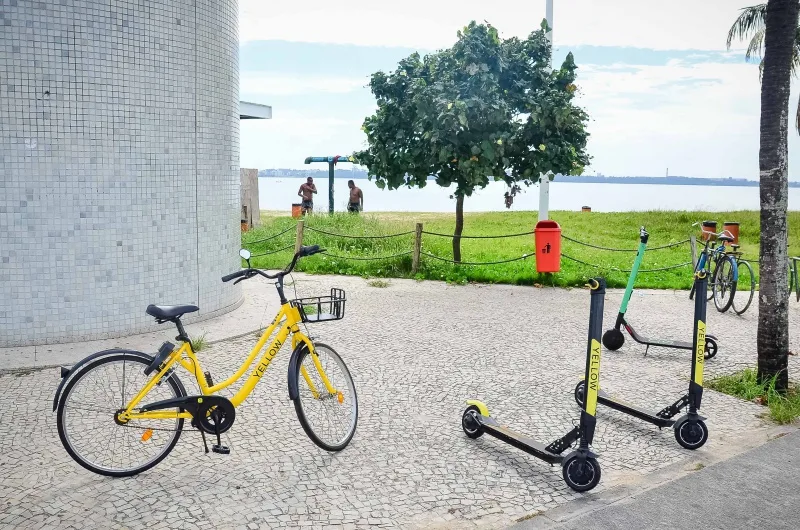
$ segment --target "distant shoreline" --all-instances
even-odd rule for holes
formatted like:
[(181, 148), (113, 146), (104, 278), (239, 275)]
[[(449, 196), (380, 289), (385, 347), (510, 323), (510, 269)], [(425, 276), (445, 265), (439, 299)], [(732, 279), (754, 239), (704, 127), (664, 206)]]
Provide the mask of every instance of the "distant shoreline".
[[(704, 186), (737, 187), (748, 187), (759, 188), (759, 182), (740, 178), (706, 178), (677, 176), (673, 177), (643, 177), (639, 176), (629, 177), (583, 176), (569, 176), (557, 175), (555, 181), (567, 183), (625, 184), (636, 185)], [(310, 176), (320, 180), (327, 180), (329, 172), (321, 170), (282, 170), (259, 170), (259, 177), (272, 179), (287, 178), (304, 178)], [(368, 180), (366, 172), (341, 168), (337, 168), (335, 177), (337, 180), (341, 179)], [(790, 181), (789, 188), (800, 188), (800, 182)]]

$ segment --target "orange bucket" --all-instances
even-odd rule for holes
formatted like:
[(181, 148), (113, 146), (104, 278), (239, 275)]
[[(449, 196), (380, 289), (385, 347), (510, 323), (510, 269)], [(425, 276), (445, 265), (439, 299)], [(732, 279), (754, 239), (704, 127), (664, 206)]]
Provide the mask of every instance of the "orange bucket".
[(561, 243), (561, 229), (557, 222), (550, 220), (538, 221), (534, 231), (536, 250), (536, 264), (537, 272), (544, 272), (551, 273), (560, 271)]
[(295, 218), (300, 218), (302, 215), (302, 210), (301, 206), (303, 206), (299, 203), (293, 203), (291, 213), (292, 211), (292, 217)]
[(717, 226), (717, 221), (702, 221), (702, 241), (714, 240)]
[(739, 224), (741, 223), (735, 222), (723, 222), (723, 230), (730, 232), (734, 239), (733, 244), (735, 245), (739, 245)]

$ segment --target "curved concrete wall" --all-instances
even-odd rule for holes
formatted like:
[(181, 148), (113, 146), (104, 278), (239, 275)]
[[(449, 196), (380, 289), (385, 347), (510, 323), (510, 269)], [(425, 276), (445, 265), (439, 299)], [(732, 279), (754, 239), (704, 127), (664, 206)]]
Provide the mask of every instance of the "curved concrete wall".
[(42, 1), (15, 0), (0, 7), (0, 347), (108, 338), (157, 328), (144, 312), (149, 303), (195, 303), (202, 309), (196, 320), (235, 308), (241, 301), (241, 288), (220, 282), (220, 276), (238, 268), (239, 226), (238, 6), (236, 0)]

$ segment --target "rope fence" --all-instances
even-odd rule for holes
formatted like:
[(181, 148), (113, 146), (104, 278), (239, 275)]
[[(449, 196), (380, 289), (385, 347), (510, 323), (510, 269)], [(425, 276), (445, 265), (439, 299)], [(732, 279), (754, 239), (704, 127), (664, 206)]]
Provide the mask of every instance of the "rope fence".
[[(512, 234), (502, 235), (488, 236), (467, 236), (463, 235), (459, 236), (458, 235), (459, 239), (496, 239), (503, 238), (516, 237), (535, 234), (534, 231), (520, 233)], [(455, 239), (456, 236), (450, 234), (446, 234), (424, 231), (423, 229), (422, 234), (430, 235), (440, 237), (445, 237)]]
[(311, 231), (327, 235), (333, 237), (353, 239), (383, 239), (403, 236), (407, 235), (414, 234), (414, 230), (394, 234), (384, 235), (377, 235), (373, 236), (367, 235), (358, 236), (343, 234), (338, 234), (319, 229), (314, 228), (309, 226), (305, 226), (305, 229)]
[[(588, 266), (599, 269), (613, 270), (619, 272), (630, 273), (631, 269), (620, 269), (616, 267), (606, 267), (586, 262), (568, 255), (562, 252), (561, 256), (575, 262)], [(640, 273), (658, 272), (670, 270), (693, 265), (692, 260), (679, 264), (653, 269), (638, 269)]]
[(293, 230), (295, 230), (295, 227), (290, 227), (285, 230), (281, 232), (265, 238), (255, 241), (249, 243), (252, 245), (265, 242), (276, 238)]
[(399, 257), (406, 256), (412, 254), (412, 251), (407, 251), (388, 256), (368, 257), (341, 256), (335, 255), (327, 251), (326, 251), (322, 254), (329, 256), (333, 258), (347, 260), (367, 261), (382, 260), (391, 259)]
[[(505, 264), (535, 258), (535, 253), (526, 253), (516, 257), (491, 261), (457, 261), (422, 249), (422, 235), (455, 239), (455, 235), (423, 230), (423, 223), (417, 223), (415, 230), (382, 235), (354, 235), (338, 233), (306, 225), (304, 220), (299, 220), (296, 225), (273, 235), (248, 243), (252, 245), (273, 240), (293, 230), (296, 231), (295, 242), (285, 247), (252, 255), (253, 258), (267, 256), (292, 249), (296, 251), (302, 246), (305, 231), (316, 233), (335, 238), (358, 240), (379, 240), (414, 235), (413, 249), (382, 256), (350, 256), (340, 255), (325, 251), (324, 255), (334, 259), (360, 261), (368, 261), (391, 260), (412, 255), (412, 273), (418, 273), (422, 257), (456, 265), (471, 266), (485, 266)], [(639, 249), (625, 249), (602, 246), (578, 240), (562, 233), (561, 238), (574, 244), (602, 251), (636, 253)], [(628, 273), (632, 270), (609, 266), (599, 265), (573, 256), (562, 251), (561, 257), (579, 264), (596, 269)], [(494, 235), (461, 235), (459, 239), (500, 239), (535, 235), (535, 230), (517, 233)], [(649, 269), (640, 269), (639, 272), (650, 273), (673, 270), (694, 265), (694, 261), (690, 260), (678, 264)], [(655, 247), (647, 247), (649, 251), (667, 249), (695, 242), (692, 237), (687, 239)]]
[[(638, 252), (638, 249), (620, 249), (595, 245), (578, 240), (562, 234), (562, 238), (577, 244), (597, 249), (614, 252), (630, 252), (634, 253)], [(687, 239), (677, 242), (655, 247), (648, 247), (647, 250), (652, 251), (660, 250), (682, 245), (690, 242), (689, 237)]]
[(251, 258), (261, 257), (270, 255), (292, 249), (296, 246), (295, 245), (294, 243), (283, 248), (271, 251), (263, 252), (265, 253), (251, 255)]
[(423, 251), (422, 254), (428, 257), (438, 260), (455, 264), (462, 265), (490, 265), (508, 263), (522, 260), (526, 259), (532, 255), (524, 254), (519, 257), (509, 259), (490, 262), (465, 262), (463, 261), (459, 262), (446, 258), (440, 257), (428, 252)]

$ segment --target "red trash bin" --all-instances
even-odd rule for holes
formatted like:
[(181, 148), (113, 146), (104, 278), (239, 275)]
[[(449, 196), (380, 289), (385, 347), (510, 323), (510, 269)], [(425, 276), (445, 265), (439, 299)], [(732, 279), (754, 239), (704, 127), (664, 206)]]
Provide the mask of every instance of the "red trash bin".
[(561, 229), (557, 222), (550, 220), (538, 221), (534, 231), (536, 248), (536, 268), (539, 273), (545, 272), (550, 273), (560, 271), (561, 246)]

